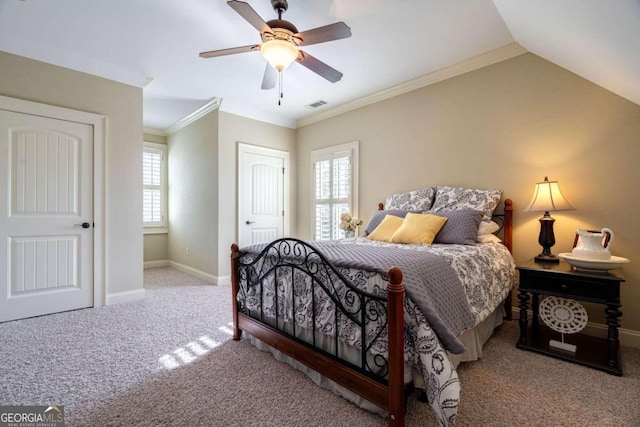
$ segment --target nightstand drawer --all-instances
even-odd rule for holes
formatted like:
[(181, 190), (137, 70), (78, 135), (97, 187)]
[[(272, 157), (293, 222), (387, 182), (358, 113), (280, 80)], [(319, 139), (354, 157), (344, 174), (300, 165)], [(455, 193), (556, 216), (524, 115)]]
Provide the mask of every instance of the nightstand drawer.
[(591, 281), (584, 278), (575, 279), (570, 277), (564, 277), (561, 275), (550, 275), (526, 274), (521, 276), (520, 287), (523, 291), (536, 292), (565, 297), (589, 300), (596, 302), (614, 302), (619, 300), (619, 283), (615, 282)]

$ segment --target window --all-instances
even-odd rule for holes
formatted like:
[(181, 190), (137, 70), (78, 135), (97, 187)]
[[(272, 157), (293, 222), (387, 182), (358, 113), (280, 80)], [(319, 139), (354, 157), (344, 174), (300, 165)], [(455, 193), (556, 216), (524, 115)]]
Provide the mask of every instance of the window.
[(358, 142), (312, 151), (313, 176), (312, 181), (312, 211), (314, 219), (312, 223), (314, 240), (331, 240), (344, 238), (344, 231), (339, 228), (340, 216), (342, 212), (350, 212), (357, 217), (357, 210)]
[(145, 233), (166, 232), (168, 224), (167, 217), (167, 162), (166, 153), (167, 149), (166, 145), (144, 142), (143, 149), (143, 222), (145, 229)]

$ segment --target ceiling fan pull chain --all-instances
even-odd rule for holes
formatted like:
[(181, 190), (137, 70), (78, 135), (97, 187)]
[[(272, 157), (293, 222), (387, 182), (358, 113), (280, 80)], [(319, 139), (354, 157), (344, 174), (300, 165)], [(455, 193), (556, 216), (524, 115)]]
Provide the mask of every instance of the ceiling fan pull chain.
[(279, 95), (278, 104), (280, 107), (281, 103), (281, 99), (283, 98), (283, 72), (281, 71), (278, 72), (279, 80)]

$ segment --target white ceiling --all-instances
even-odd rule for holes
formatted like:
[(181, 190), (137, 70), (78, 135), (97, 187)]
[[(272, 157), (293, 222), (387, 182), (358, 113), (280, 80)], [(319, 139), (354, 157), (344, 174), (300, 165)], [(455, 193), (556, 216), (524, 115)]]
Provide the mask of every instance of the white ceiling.
[[(342, 81), (332, 84), (295, 62), (284, 73), (284, 96), (281, 106), (277, 105), (277, 90), (260, 90), (266, 60), (257, 52), (207, 59), (198, 58), (199, 52), (260, 43), (259, 33), (222, 0), (0, 0), (0, 50), (74, 69), (144, 88), (144, 127), (164, 130), (215, 98), (221, 99), (221, 110), (293, 128), (300, 121), (438, 71), (470, 58), (516, 42), (528, 50), (640, 105), (640, 0), (289, 0), (289, 10), (282, 16), (303, 31), (343, 20), (352, 29), (352, 38), (305, 47), (305, 51), (344, 73)], [(277, 17), (268, 0), (246, 0), (266, 22)], [(314, 110), (306, 105), (319, 100), (328, 101), (327, 105)]]

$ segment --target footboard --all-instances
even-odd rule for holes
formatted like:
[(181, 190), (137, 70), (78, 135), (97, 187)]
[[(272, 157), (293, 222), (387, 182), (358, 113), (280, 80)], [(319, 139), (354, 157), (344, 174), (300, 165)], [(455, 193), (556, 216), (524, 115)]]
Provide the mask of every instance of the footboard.
[[(298, 239), (280, 239), (269, 244), (258, 254), (243, 254), (236, 244), (232, 245), (231, 252), (234, 340), (239, 340), (243, 330), (265, 343), (388, 411), (390, 426), (404, 426), (404, 333), (403, 310), (404, 291), (401, 269), (394, 267), (388, 271), (388, 286), (378, 294), (365, 291), (355, 286), (314, 247)], [(348, 349), (357, 349), (358, 356), (348, 352), (341, 337), (346, 334), (360, 339)], [(388, 343), (388, 352), (374, 351), (381, 347), (381, 340)]]

